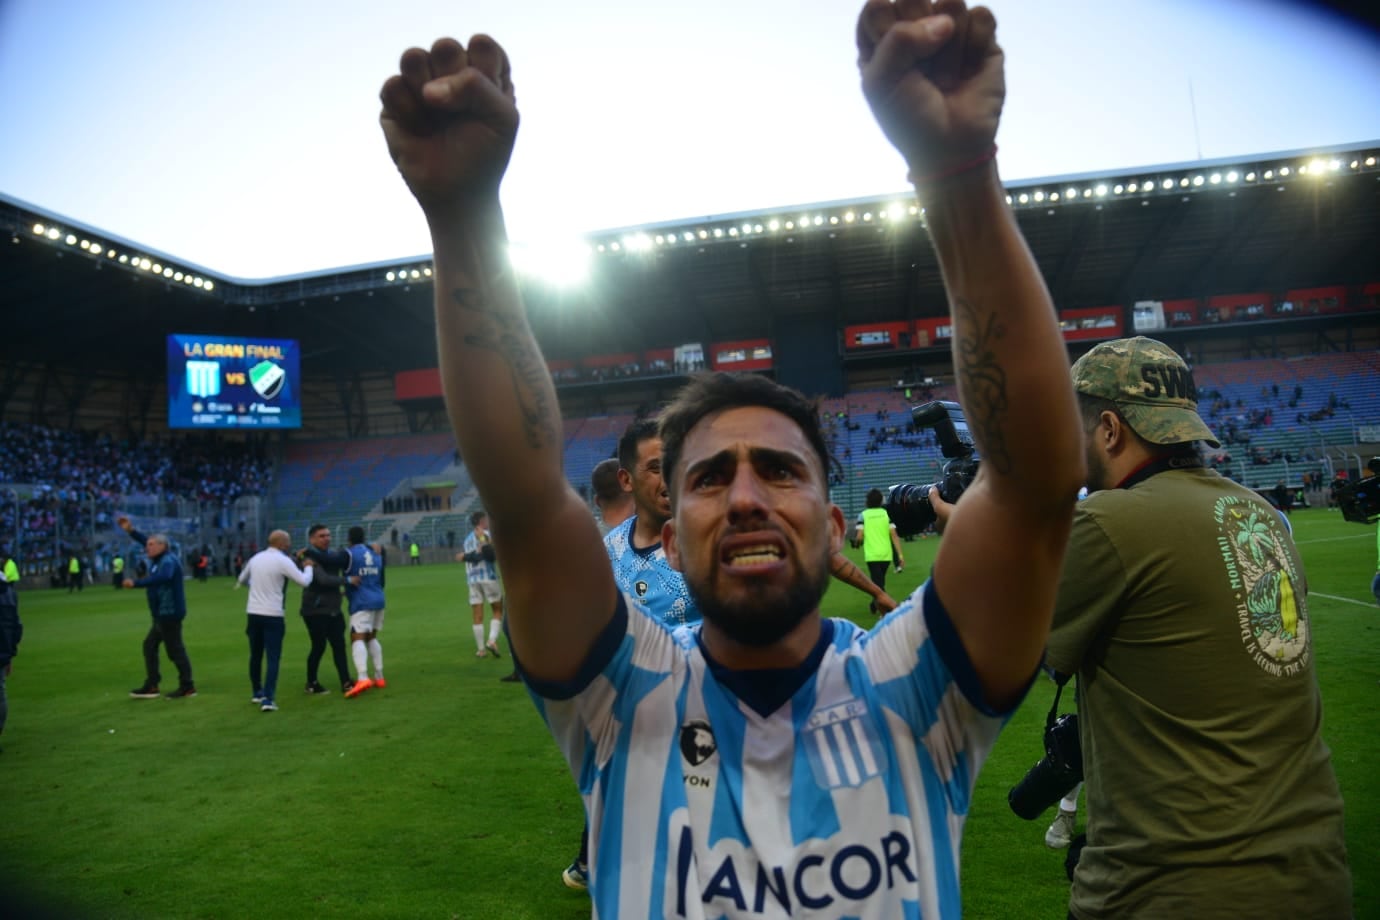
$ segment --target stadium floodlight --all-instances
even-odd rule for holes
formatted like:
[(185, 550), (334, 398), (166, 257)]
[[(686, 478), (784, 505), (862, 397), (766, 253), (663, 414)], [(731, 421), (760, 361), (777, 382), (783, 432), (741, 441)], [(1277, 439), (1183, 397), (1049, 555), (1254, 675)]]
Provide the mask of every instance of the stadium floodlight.
[(126, 264), (129, 262), (129, 258), (127, 254), (121, 254), (119, 257), (119, 262), (122, 264)]
[(1020, 204), (1024, 204), (1029, 203), (1030, 197), (1027, 193), (1022, 193), (1018, 196), (1018, 200)]
[(1334, 159), (1328, 162), (1328, 169), (1333, 172), (1340, 170), (1341, 166), (1341, 161), (1337, 159)]
[(1290, 167), (1286, 165), (1280, 168), (1279, 173), (1281, 177), (1286, 177), (1290, 175), (1291, 171)]
[(193, 281), (194, 286), (201, 289), (204, 285), (204, 281), (201, 277), (196, 277)]
[(412, 269), (409, 274), (411, 279), (416, 280), (420, 278), (420, 271), (416, 269)]
[(752, 233), (752, 225), (749, 223), (745, 223), (741, 228), (741, 232), (746, 235)]
[(754, 232), (760, 234), (764, 231), (763, 224), (754, 224), (753, 227)]
[(163, 277), (171, 278), (173, 275), (173, 269), (170, 267), (165, 267), (162, 273)]
[(1076, 198), (1078, 195), (1078, 188), (1071, 186), (1065, 191), (1065, 198)]
[(61, 235), (60, 231), (54, 227), (49, 227), (45, 235), (48, 239), (56, 241)]
[(1038, 203), (1045, 201), (1045, 193), (1041, 190), (1037, 190), (1032, 196), (1034, 201)]
[(1060, 196), (1057, 191), (1050, 194), (1049, 199), (1052, 202), (1056, 202), (1060, 200)]
[[(1112, 188), (1113, 193), (1119, 195), (1123, 193), (1125, 187), (1119, 183)], [(1099, 185), (1097, 193), (1100, 196), (1105, 196), (1107, 193), (1107, 187), (1104, 185)]]
[(1084, 188), (1083, 191), (1082, 197), (1089, 198), (1093, 196), (1093, 188)]
[(83, 250), (89, 250), (91, 245), (90, 241), (83, 239), (80, 243), (80, 248)]
[(35, 223), (32, 228), (35, 235), (40, 235), (40, 236), (44, 234), (46, 229), (42, 223)]
[(1246, 173), (1244, 179), (1248, 182), (1252, 182), (1256, 181), (1256, 174), (1254, 171)]
[(795, 226), (794, 221), (787, 220), (784, 227), (788, 230), (793, 230)]
[[(909, 214), (912, 216), (918, 216), (920, 210), (917, 205), (913, 204), (909, 206)], [(1010, 197), (1009, 194), (1006, 198), (1007, 204), (1010, 204)]]
[(840, 222), (840, 217), (837, 215), (831, 215), (828, 222), (832, 225), (838, 225)]
[(101, 255), (103, 251), (103, 247), (98, 243), (92, 243), (89, 251), (94, 255)]
[(709, 234), (706, 230), (700, 229), (697, 234), (697, 235), (700, 240), (704, 240), (708, 238)]
[(694, 234), (688, 231), (683, 234), (682, 239), (686, 242), (693, 242), (695, 238)]
[(1273, 170), (1266, 169), (1262, 175), (1265, 180), (1272, 180), (1274, 176)]
[(869, 211), (863, 213), (862, 219), (866, 222), (871, 222), (873, 214)]
[(823, 217), (818, 215), (813, 218), (813, 223), (816, 227), (822, 225), (823, 221)]
[(1216, 185), (1221, 183), (1222, 179), (1222, 175), (1219, 173), (1214, 173), (1210, 175), (1209, 180), (1210, 184)]
[[(724, 233), (723, 229), (719, 227), (715, 227), (712, 234), (716, 239), (720, 239), (723, 237)], [(734, 235), (736, 235), (736, 227), (734, 230)]]
[(75, 245), (77, 242), (77, 236), (70, 234), (68, 234), (65, 239), (66, 245)]
[(1375, 156), (1370, 156), (1365, 159), (1364, 164), (1368, 167), (1374, 167), (1377, 161)]
[(191, 285), (193, 282), (193, 277), (190, 275), (184, 275), (182, 281), (183, 279), (184, 284)]
[(1201, 187), (1205, 182), (1205, 178), (1201, 175), (1197, 175), (1193, 177), (1192, 183), (1194, 187)]
[(182, 281), (183, 277), (183, 273), (179, 271), (174, 273), (173, 278), (176, 281)]
[(390, 271), (385, 274), (385, 278), (387, 282), (392, 282), (396, 280), (396, 275), (394, 271)]
[(892, 203), (888, 209), (888, 213), (891, 219), (898, 222), (904, 215), (904, 211), (902, 205), (898, 203)]
[[(728, 228), (728, 235), (736, 238), (739, 234), (738, 228), (735, 226)], [(716, 229), (716, 236), (720, 236), (722, 235), (720, 230)]]
[(1172, 189), (1174, 183), (1172, 179), (1165, 179), (1161, 184), (1162, 189), (1167, 190)]
[(654, 239), (657, 245), (664, 245), (666, 240), (666, 239), (664, 234), (657, 234)]
[(767, 224), (769, 231), (775, 232), (780, 229), (781, 224), (779, 220), (775, 219), (771, 219)]
[(855, 221), (856, 217), (856, 213), (850, 210), (846, 212), (843, 216), (843, 220), (847, 223), (851, 223)]
[[(581, 240), (551, 239), (532, 243), (512, 244), (509, 248), (510, 260), (520, 274), (552, 286), (571, 287), (584, 283), (588, 277), (592, 251), (590, 246)], [(629, 249), (640, 245), (633, 236)], [(652, 245), (649, 237), (645, 237), (648, 247)]]
[(424, 276), (430, 278), (433, 274), (433, 269), (429, 266), (423, 267), (423, 272)]
[(214, 289), (214, 283), (210, 280), (206, 280), (204, 287), (205, 290), (210, 291)]

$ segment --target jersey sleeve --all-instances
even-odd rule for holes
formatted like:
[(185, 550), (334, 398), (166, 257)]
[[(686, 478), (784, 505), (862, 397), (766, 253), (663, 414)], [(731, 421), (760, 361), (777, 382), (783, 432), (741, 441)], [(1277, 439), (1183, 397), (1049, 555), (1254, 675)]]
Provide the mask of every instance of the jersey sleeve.
[(920, 756), (929, 758), (942, 782), (954, 813), (966, 814), (977, 774), (1007, 719), (1019, 704), (1019, 700), (1006, 711), (994, 711), (983, 702), (982, 687), (931, 578), (914, 594), (863, 639), (863, 658), (881, 703), (907, 726)]
[(1098, 521), (1096, 514), (1088, 510), (1091, 498), (1080, 504), (1076, 511), (1058, 592), (1053, 622), (1045, 660), (1055, 672), (1070, 675), (1078, 671), (1090, 646), (1115, 615), (1127, 583), (1125, 568), (1117, 549)]
[(679, 646), (673, 633), (629, 603), (625, 595), (619, 594), (615, 614), (598, 639), (578, 675), (570, 682), (542, 682), (527, 678), (527, 684), (541, 714), (570, 765), (582, 793), (588, 792), (602, 767), (610, 761), (619, 738), (632, 723), (635, 710), (657, 689), (667, 690)]

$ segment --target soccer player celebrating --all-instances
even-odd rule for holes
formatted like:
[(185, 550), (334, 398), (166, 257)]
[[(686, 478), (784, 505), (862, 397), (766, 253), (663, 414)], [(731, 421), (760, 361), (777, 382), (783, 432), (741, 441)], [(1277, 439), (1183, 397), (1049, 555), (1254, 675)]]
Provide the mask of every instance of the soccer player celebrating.
[[(344, 696), (352, 698), (371, 688), (386, 688), (383, 670), (383, 653), (377, 634), (382, 628), (385, 614), (384, 571), (385, 560), (380, 545), (365, 543), (364, 528), (357, 525), (350, 528), (347, 535), (350, 560), (344, 572), (351, 634), (351, 650), (356, 669), (356, 680)], [(370, 679), (369, 664), (371, 658), (375, 675)]]
[(1047, 292), (1011, 214), (995, 166), (993, 141), (1004, 95), (1003, 65), (991, 12), (948, 0), (940, 6), (869, 0), (857, 28), (865, 97), (911, 169), (950, 294), (960, 395), (985, 463), (954, 512), (927, 585), (871, 632), (819, 615), (831, 558), (844, 541), (844, 515), (828, 500), (828, 454), (814, 403), (762, 377), (715, 375), (693, 382), (661, 417), (662, 463), (674, 513), (661, 532), (667, 558), (682, 573), (704, 620), (673, 630), (634, 609), (618, 590), (593, 518), (563, 475), (561, 422), (554, 388), (525, 318), (505, 239), (498, 191), (519, 124), (508, 58), (487, 35), (411, 49), (383, 88), (382, 126), (393, 158), (428, 219), (435, 251), (439, 351), (448, 411), (490, 517), (507, 590), (511, 648), (582, 789), (591, 828), (590, 892), (599, 915), (695, 917), (820, 911), (872, 918), (958, 915), (958, 843), (976, 773), (1040, 663), (1083, 462), (1066, 354)]

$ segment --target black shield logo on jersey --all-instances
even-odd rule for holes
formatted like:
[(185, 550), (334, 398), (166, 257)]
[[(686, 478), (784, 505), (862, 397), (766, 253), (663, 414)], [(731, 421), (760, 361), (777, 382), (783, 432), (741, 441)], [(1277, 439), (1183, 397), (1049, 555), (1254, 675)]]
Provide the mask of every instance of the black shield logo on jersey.
[(694, 720), (683, 725), (680, 732), (680, 748), (684, 758), (691, 766), (697, 766), (708, 760), (717, 751), (717, 745), (709, 724), (701, 720)]
[(645, 598), (648, 592), (649, 588), (647, 581), (638, 580), (634, 585), (634, 589), (636, 596), (640, 599)]

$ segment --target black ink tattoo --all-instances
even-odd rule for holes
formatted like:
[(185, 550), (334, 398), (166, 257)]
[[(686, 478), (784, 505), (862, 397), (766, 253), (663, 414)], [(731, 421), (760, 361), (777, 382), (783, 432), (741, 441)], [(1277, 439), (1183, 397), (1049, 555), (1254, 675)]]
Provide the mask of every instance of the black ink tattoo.
[(1014, 467), (1006, 441), (1005, 423), (1009, 408), (1006, 374), (991, 349), (992, 343), (1004, 337), (1006, 331), (993, 313), (983, 319), (971, 302), (961, 298), (954, 302), (955, 310), (963, 311), (965, 322), (960, 325), (965, 333), (956, 341), (955, 354), (961, 389), (967, 398), (965, 407), (969, 417), (968, 421), (980, 444), (984, 462), (991, 463), (999, 474), (1009, 474)]
[(465, 345), (495, 352), (505, 360), (510, 368), (513, 391), (529, 446), (534, 450), (558, 444), (546, 382), (548, 372), (520, 315), (489, 306), (475, 289), (457, 288), (452, 290), (452, 298), (457, 305), (479, 315), (487, 328), (465, 335)]

